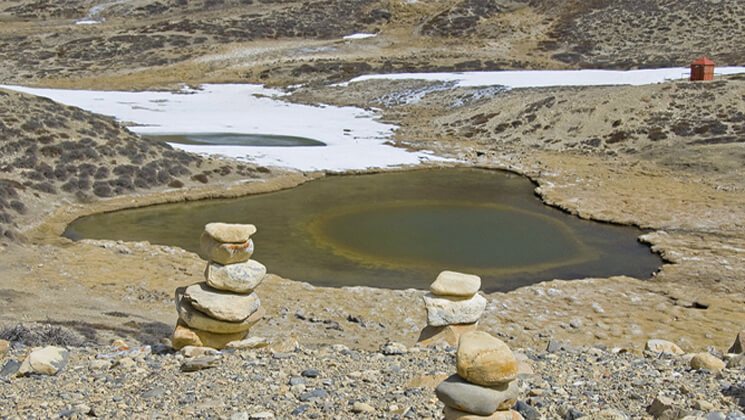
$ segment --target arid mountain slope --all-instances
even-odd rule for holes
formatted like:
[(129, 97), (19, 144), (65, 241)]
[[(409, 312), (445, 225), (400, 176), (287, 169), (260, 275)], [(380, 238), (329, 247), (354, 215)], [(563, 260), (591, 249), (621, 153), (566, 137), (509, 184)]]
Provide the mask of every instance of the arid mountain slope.
[[(685, 65), (699, 54), (708, 54), (721, 65), (745, 64), (745, 55), (736, 41), (745, 37), (745, 26), (738, 17), (745, 14), (745, 4), (738, 2), (653, 1), (445, 0), (411, 2), (399, 0), (307, 1), (235, 0), (218, 1), (146, 0), (97, 2), (89, 1), (40, 2), (34, 1), (0, 1), (0, 63), (0, 81), (18, 83), (55, 82), (85, 86), (91, 77), (127, 78), (131, 87), (167, 85), (178, 77), (183, 81), (246, 81), (280, 84), (338, 81), (364, 73), (383, 72), (525, 68), (629, 68)], [(341, 37), (356, 32), (376, 32), (379, 38), (361, 41), (342, 41)], [(78, 19), (100, 20), (97, 25), (74, 25)]]
[(222, 182), (238, 179), (258, 178), (269, 170), (250, 165), (205, 158), (171, 148), (166, 144), (145, 140), (127, 130), (112, 119), (71, 107), (64, 106), (43, 98), (0, 90), (0, 240), (14, 240), (19, 230), (24, 230), (60, 205), (73, 202), (87, 202), (149, 190), (177, 189), (207, 183), (216, 177)]

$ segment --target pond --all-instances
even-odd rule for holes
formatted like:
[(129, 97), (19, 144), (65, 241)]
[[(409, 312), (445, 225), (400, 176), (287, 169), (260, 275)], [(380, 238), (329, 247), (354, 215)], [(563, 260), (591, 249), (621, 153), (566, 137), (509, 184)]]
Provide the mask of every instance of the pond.
[(534, 185), (526, 178), (508, 172), (455, 168), (360, 175), (331, 176), (288, 190), (227, 200), (212, 200), (162, 205), (95, 215), (77, 220), (68, 227), (64, 235), (75, 240), (83, 238), (141, 241), (176, 246), (199, 253), (199, 239), (203, 226), (210, 221), (257, 224), (255, 259), (265, 264), (272, 273), (321, 286), (361, 286), (426, 289), (440, 271), (447, 269), (479, 274), (485, 291), (505, 291), (544, 280), (627, 275), (647, 279), (661, 264), (661, 259), (636, 239), (643, 232), (637, 229), (582, 220), (544, 205), (533, 193)]
[(142, 136), (146, 139), (156, 141), (189, 145), (226, 146), (283, 147), (325, 146), (324, 142), (304, 137), (279, 135), (261, 134), (223, 133), (195, 133), (191, 134), (147, 134)]

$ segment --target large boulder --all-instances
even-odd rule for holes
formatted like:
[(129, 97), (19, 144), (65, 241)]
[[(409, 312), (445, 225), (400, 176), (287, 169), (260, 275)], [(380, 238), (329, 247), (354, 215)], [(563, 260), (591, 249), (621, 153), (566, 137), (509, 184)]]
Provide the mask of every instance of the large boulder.
[(249, 240), (250, 236), (256, 233), (257, 230), (255, 226), (251, 224), (238, 224), (216, 223), (210, 223), (205, 226), (204, 232), (219, 242), (228, 243), (243, 243)]
[(189, 301), (183, 296), (184, 288), (178, 288), (176, 292), (177, 310), (180, 319), (186, 324), (192, 328), (218, 334), (230, 334), (243, 332), (247, 331), (265, 315), (264, 309), (260, 307), (249, 317), (239, 322), (232, 322), (214, 319), (194, 308)]
[(485, 386), (498, 386), (504, 383), (513, 381), (519, 373), (519, 364), (509, 347), (503, 342), (487, 333), (480, 331), (473, 331), (461, 336), (456, 355), (456, 361), (457, 373), (464, 379), (472, 383)]
[(37, 374), (53, 376), (60, 372), (67, 365), (69, 357), (69, 351), (63, 348), (54, 346), (49, 346), (41, 348), (34, 348), (28, 356), (24, 360), (18, 372), (18, 376), (25, 376), (31, 374)]
[(442, 271), (430, 286), (430, 290), (434, 295), (441, 296), (470, 297), (476, 294), (479, 290), (481, 286), (481, 279), (479, 276), (451, 271)]
[(222, 349), (227, 347), (229, 343), (236, 342), (245, 338), (247, 331), (229, 334), (218, 334), (189, 327), (183, 321), (179, 321), (174, 331), (172, 338), (172, 346), (176, 351), (188, 346), (203, 347), (207, 347), (217, 349)]
[(254, 260), (250, 260), (244, 263), (224, 265), (212, 262), (208, 263), (205, 273), (205, 278), (208, 285), (213, 288), (226, 291), (242, 294), (247, 294), (253, 292), (261, 283), (266, 275), (267, 271), (266, 267), (262, 264)]
[(240, 322), (247, 318), (259, 309), (261, 303), (257, 294), (253, 293), (246, 295), (231, 293), (211, 288), (205, 283), (197, 283), (186, 288), (184, 296), (193, 307), (215, 319), (230, 322)]
[(248, 261), (254, 252), (254, 245), (252, 240), (250, 239), (245, 242), (235, 243), (227, 243), (219, 242), (205, 232), (201, 235), (200, 242), (201, 248), (206, 257), (211, 261), (224, 265), (240, 263)]
[(471, 324), (475, 323), (479, 320), (485, 309), (487, 301), (483, 296), (477, 294), (469, 298), (442, 297), (432, 294), (426, 294), (423, 298), (427, 312), (427, 319), (428, 325), (435, 327), (456, 324)]
[(458, 410), (474, 414), (485, 416), (489, 415), (499, 410), (507, 410), (516, 404), (519, 393), (519, 390), (516, 381), (504, 384), (494, 387), (485, 387), (473, 384), (466, 381), (457, 375), (452, 375), (434, 389), (438, 399), (447, 406)]
[(691, 368), (699, 370), (704, 369), (714, 372), (718, 372), (725, 368), (725, 362), (707, 352), (702, 353), (697, 353), (691, 358), (690, 363)]

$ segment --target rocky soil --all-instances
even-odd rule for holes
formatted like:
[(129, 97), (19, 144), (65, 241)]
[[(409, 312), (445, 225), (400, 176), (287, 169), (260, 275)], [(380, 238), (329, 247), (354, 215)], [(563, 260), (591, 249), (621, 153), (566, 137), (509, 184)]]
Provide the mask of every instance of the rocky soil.
[[(22, 342), (29, 339), (28, 331), (43, 330), (44, 326), (32, 325), (29, 330), (17, 335), (6, 356), (0, 356), (0, 414), (3, 418), (56, 417), (200, 417), (242, 419), (249, 418), (440, 418), (443, 406), (434, 396), (434, 387), (455, 371), (454, 348), (423, 349), (388, 343), (378, 351), (363, 351), (340, 345), (307, 346), (288, 338), (274, 341), (268, 348), (249, 350), (226, 350), (214, 353), (198, 349), (187, 349), (175, 355), (164, 345), (132, 347), (120, 340), (109, 346), (82, 346), (69, 345), (70, 356), (66, 366), (55, 376), (16, 377), (14, 372), (30, 348)], [(519, 378), (520, 398), (515, 408), (527, 419), (552, 418), (622, 419), (639, 418), (672, 418), (740, 420), (745, 417), (745, 370), (742, 356), (731, 358), (730, 367), (717, 372), (689, 367), (690, 356), (648, 352), (642, 354), (598, 347), (554, 346), (548, 351), (525, 350), (517, 353), (521, 366)], [(73, 332), (57, 331), (44, 338), (75, 340)]]

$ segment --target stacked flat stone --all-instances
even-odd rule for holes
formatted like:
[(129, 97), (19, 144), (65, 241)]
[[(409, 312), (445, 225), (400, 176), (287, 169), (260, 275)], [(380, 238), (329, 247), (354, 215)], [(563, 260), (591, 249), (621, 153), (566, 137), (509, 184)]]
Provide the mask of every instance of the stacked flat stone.
[(445, 405), (444, 416), (445, 420), (520, 420), (524, 418), (516, 411), (512, 410), (518, 399), (519, 391), (516, 381), (518, 374), (519, 364), (509, 347), (503, 342), (487, 333), (479, 331), (471, 331), (461, 336), (456, 354), (456, 364), (457, 372), (438, 385), (435, 391), (438, 399)]
[(256, 231), (256, 226), (248, 224), (211, 223), (206, 225), (200, 240), (202, 250), (209, 260), (205, 272), (205, 281), (176, 289), (176, 304), (179, 320), (173, 335), (172, 346), (177, 349), (187, 346), (209, 347), (221, 349), (227, 346), (230, 342), (242, 340), (247, 336), (249, 329), (259, 321), (265, 314), (258, 296), (254, 291), (262, 282), (266, 274), (266, 267), (251, 258), (254, 251), (254, 245), (251, 237)]
[(420, 345), (430, 346), (443, 341), (455, 347), (461, 334), (475, 330), (478, 322), (482, 315), (486, 306), (486, 299), (478, 293), (481, 286), (481, 280), (479, 276), (451, 271), (442, 271), (430, 287), (430, 293), (423, 297), (427, 313), (427, 327), (422, 332), (419, 339)]

